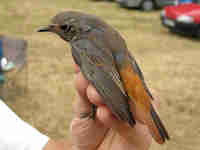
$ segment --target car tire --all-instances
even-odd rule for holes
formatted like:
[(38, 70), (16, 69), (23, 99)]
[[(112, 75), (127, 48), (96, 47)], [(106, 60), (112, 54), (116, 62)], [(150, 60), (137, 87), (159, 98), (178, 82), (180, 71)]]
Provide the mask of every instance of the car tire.
[(177, 30), (174, 28), (169, 28), (169, 31), (172, 33), (177, 33)]
[(199, 38), (200, 38), (200, 31), (199, 29), (196, 33), (196, 37)]
[(142, 2), (141, 8), (145, 11), (149, 11), (153, 10), (154, 6), (154, 2), (151, 0), (144, 0), (143, 4)]

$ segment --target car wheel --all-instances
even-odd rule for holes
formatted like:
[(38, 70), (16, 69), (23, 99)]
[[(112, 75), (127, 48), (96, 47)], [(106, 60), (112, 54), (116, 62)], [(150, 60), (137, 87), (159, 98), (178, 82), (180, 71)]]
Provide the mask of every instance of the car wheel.
[(196, 33), (196, 37), (199, 38), (200, 38), (200, 31), (199, 29)]
[(169, 31), (172, 33), (177, 33), (177, 30), (174, 28), (169, 28)]
[(154, 8), (154, 4), (152, 0), (144, 0), (144, 1), (141, 6), (144, 11), (150, 11)]

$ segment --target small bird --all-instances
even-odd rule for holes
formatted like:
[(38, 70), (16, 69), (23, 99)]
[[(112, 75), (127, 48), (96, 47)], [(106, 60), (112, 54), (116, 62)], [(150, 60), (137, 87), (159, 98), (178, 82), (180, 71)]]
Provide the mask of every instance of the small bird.
[[(71, 45), (72, 55), (75, 62), (79, 67), (85, 78), (96, 88), (97, 92), (101, 95), (103, 102), (118, 119), (127, 122), (132, 128), (136, 123), (136, 119), (147, 125), (152, 136), (159, 144), (163, 144), (165, 141), (170, 139), (168, 134), (164, 126), (154, 108), (152, 104), (153, 97), (145, 83), (143, 75), (136, 61), (127, 48), (125, 41), (116, 30), (96, 16), (74, 11), (65, 11), (58, 14), (52, 18), (51, 22), (48, 26), (42, 27), (37, 32), (50, 32), (55, 33)], [(95, 118), (95, 106), (92, 106), (91, 116)]]

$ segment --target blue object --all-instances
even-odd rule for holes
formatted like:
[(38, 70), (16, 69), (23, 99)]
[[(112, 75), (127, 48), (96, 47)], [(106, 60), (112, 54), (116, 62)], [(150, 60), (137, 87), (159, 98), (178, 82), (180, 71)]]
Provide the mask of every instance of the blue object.
[(179, 5), (180, 4), (187, 3), (192, 3), (194, 1), (192, 0), (178, 0)]
[[(0, 67), (0, 84), (3, 84), (5, 80), (1, 66)], [(1, 39), (0, 42), (0, 61), (1, 63), (1, 59), (3, 58), (3, 44)]]
[(3, 44), (1, 39), (0, 42), (0, 61), (3, 57)]

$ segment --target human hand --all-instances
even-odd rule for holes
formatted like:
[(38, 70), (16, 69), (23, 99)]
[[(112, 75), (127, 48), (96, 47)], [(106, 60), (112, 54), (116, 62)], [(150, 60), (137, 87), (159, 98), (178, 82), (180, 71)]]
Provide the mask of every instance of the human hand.
[[(74, 65), (76, 76), (75, 82), (75, 86), (77, 91), (77, 98), (74, 104), (74, 111), (75, 115), (72, 121), (70, 131), (71, 129), (71, 133), (73, 140), (73, 148), (80, 150), (113, 150), (111, 149), (119, 150), (123, 149), (130, 150), (128, 149), (135, 150), (146, 150), (150, 147), (152, 140), (151, 134), (149, 132), (146, 126), (140, 122), (136, 121), (137, 122), (134, 128), (132, 128), (125, 123), (121, 121), (116, 119), (102, 102), (101, 98), (96, 91), (93, 86), (89, 84), (87, 80), (84, 78), (77, 65)], [(81, 114), (85, 113), (90, 112), (91, 108), (91, 104), (95, 104), (97, 107), (97, 111), (96, 115), (95, 120), (88, 118), (80, 118)]]

